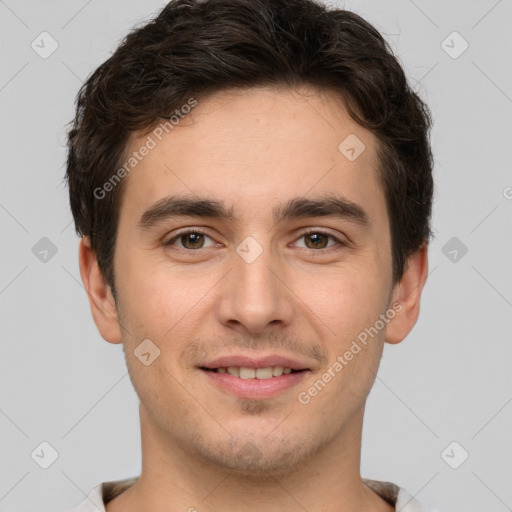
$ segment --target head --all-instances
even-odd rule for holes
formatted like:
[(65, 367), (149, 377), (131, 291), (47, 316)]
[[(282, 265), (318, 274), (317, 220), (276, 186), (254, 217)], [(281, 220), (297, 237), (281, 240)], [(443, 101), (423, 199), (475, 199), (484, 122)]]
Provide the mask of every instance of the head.
[[(375, 377), (384, 341), (397, 344), (417, 322), (420, 295), (426, 275), (432, 194), (432, 159), (428, 137), (430, 120), (428, 109), (409, 86), (399, 63), (377, 30), (352, 12), (330, 9), (308, 0), (179, 0), (169, 3), (155, 19), (130, 33), (112, 56), (91, 75), (78, 94), (76, 118), (70, 131), (67, 174), (72, 212), (81, 241), (79, 262), (96, 324), (107, 342), (122, 343), (147, 430), (186, 452), (239, 471), (279, 471), (296, 464), (347, 434), (359, 432), (365, 400)], [(276, 354), (295, 368), (292, 385), (272, 395), (227, 392), (212, 375), (234, 358), (247, 357), (268, 365)], [(253, 455), (245, 456), (249, 440)]]

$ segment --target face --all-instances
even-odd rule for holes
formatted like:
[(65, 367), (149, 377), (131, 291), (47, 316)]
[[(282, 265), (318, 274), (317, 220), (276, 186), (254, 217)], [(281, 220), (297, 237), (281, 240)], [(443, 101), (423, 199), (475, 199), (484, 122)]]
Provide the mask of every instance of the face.
[[(330, 445), (340, 443), (360, 427), (365, 401), (377, 372), (386, 330), (394, 321), (390, 314), (393, 287), (389, 222), (383, 192), (377, 180), (377, 138), (350, 119), (341, 99), (332, 93), (304, 87), (295, 91), (258, 88), (242, 91), (222, 91), (203, 100), (167, 134), (151, 135), (156, 144), (127, 176), (121, 208), (114, 262), (119, 319), (128, 368), (140, 400), (142, 420), (166, 447), (177, 447), (190, 456), (240, 472), (278, 472), (296, 466)], [(130, 151), (135, 151), (147, 142), (147, 134), (132, 141)], [(353, 146), (358, 138), (366, 149), (355, 160), (361, 146)]]

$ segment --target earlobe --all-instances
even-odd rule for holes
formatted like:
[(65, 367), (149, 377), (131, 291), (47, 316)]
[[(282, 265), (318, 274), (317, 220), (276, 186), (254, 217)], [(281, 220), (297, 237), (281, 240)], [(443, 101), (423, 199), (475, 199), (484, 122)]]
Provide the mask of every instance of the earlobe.
[(427, 278), (428, 266), (428, 245), (425, 244), (408, 258), (403, 275), (399, 282), (395, 286), (393, 291), (391, 304), (397, 304), (397, 314), (387, 325), (385, 341), (391, 344), (395, 344), (401, 342), (409, 333), (415, 325), (419, 315), (421, 294)]
[(88, 295), (92, 315), (95, 323), (102, 337), (107, 341), (111, 343), (122, 343), (121, 332), (116, 305), (111, 289), (100, 270), (96, 256), (91, 246), (89, 237), (83, 237), (80, 242), (79, 249), (79, 262), (81, 278)]

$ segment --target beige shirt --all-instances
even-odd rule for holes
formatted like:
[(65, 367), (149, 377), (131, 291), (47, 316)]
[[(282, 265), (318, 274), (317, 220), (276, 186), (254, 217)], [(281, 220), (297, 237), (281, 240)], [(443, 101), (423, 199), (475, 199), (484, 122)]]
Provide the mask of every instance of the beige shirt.
[[(137, 481), (137, 477), (132, 479), (104, 482), (93, 488), (88, 497), (70, 512), (105, 512), (105, 504), (123, 492)], [(363, 479), (365, 484), (390, 504), (394, 506), (396, 511), (405, 512), (427, 512), (408, 492), (392, 483)]]

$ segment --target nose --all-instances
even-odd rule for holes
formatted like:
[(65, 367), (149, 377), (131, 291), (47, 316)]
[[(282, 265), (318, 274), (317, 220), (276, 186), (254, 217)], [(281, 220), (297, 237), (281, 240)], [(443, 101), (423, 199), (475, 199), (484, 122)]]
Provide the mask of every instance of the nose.
[(260, 335), (270, 328), (289, 326), (292, 319), (293, 311), (293, 295), (285, 280), (283, 273), (279, 271), (277, 262), (272, 263), (272, 256), (268, 250), (264, 250), (254, 261), (250, 262), (236, 254), (234, 258), (234, 265), (222, 281), (220, 289), (220, 297), (217, 309), (218, 319), (221, 324), (242, 334), (254, 336)]

